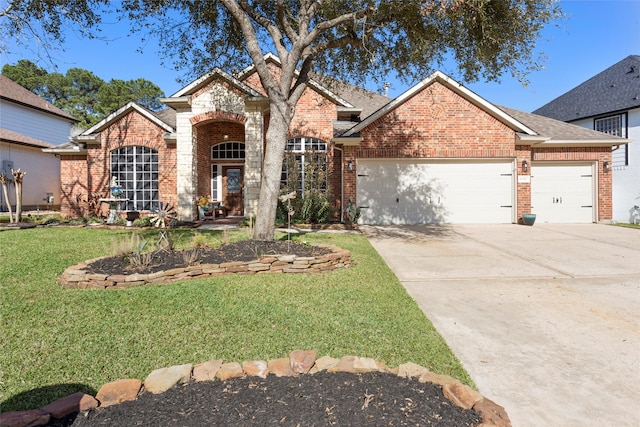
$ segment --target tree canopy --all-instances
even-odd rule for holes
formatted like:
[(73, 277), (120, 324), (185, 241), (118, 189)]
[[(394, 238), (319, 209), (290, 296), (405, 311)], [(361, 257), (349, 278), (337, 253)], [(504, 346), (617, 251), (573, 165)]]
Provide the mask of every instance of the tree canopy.
[[(216, 66), (232, 71), (253, 64), (269, 99), (270, 113), (254, 239), (273, 239), (274, 223), (281, 170), (287, 134), (297, 104), (313, 72), (356, 83), (374, 81), (381, 85), (391, 72), (408, 82), (422, 79), (449, 58), (456, 60), (462, 79), (468, 82), (480, 79), (498, 81), (505, 71), (524, 79), (528, 73), (541, 67), (541, 53), (536, 51), (536, 42), (542, 27), (562, 14), (555, 0), (210, 0), (122, 0), (119, 11), (122, 17), (132, 21), (132, 28), (157, 35), (167, 56), (173, 57), (177, 68), (190, 69), (195, 76), (207, 72)], [(16, 0), (7, 2), (17, 17), (46, 19), (42, 27), (59, 40), (62, 34), (51, 26), (62, 15), (84, 29), (99, 24), (99, 8), (112, 5), (104, 0), (76, 0), (67, 4), (61, 0), (37, 1)], [(273, 76), (265, 60), (266, 52), (273, 52), (281, 61), (281, 73)], [(10, 28), (24, 31), (23, 20), (13, 21), (9, 18)], [(60, 14), (64, 7), (71, 11), (65, 15)]]
[(79, 121), (78, 126), (88, 128), (122, 106), (129, 102), (135, 102), (151, 110), (161, 109), (163, 105), (159, 102), (159, 98), (164, 97), (163, 91), (154, 83), (142, 78), (127, 81), (115, 79), (106, 82), (90, 71), (78, 68), (69, 68), (65, 74), (57, 73), (49, 73), (29, 60), (19, 60), (16, 65), (5, 64), (2, 68), (2, 74), (71, 115)]

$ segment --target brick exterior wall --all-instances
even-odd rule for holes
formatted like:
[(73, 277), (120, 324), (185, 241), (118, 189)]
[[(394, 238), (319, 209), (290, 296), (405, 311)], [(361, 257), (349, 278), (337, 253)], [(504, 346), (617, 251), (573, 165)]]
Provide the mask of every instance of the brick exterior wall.
[[(531, 146), (516, 146), (516, 156), (517, 160), (516, 163), (518, 176), (529, 176), (529, 182), (517, 182), (517, 195), (518, 195), (516, 203), (517, 215), (518, 219), (522, 217), (522, 214), (531, 212), (531, 189), (530, 176), (532, 163), (531, 152)], [(528, 165), (528, 170), (524, 173), (522, 161), (526, 161)]]
[(88, 182), (88, 171), (87, 156), (83, 155), (60, 155), (61, 169), (61, 214), (65, 217), (69, 217), (74, 218), (84, 216), (89, 212), (89, 200), (90, 192)]
[[(90, 207), (98, 198), (107, 196), (110, 179), (110, 153), (113, 149), (129, 146), (143, 146), (152, 148), (158, 151), (159, 184), (159, 200), (176, 206), (177, 200), (176, 171), (176, 154), (175, 145), (164, 141), (163, 136), (166, 131), (133, 109), (132, 111), (112, 123), (100, 133), (99, 143), (87, 143), (87, 150), (86, 161), (78, 156), (64, 156), (62, 177), (64, 197), (61, 210), (70, 216), (91, 215)], [(72, 200), (80, 195), (85, 200), (79, 209), (75, 207)], [(107, 205), (103, 204), (101, 212), (104, 216), (108, 209)]]

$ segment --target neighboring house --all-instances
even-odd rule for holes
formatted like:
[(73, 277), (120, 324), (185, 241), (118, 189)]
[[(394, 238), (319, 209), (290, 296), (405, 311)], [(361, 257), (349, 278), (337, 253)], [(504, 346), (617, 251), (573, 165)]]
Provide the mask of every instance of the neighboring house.
[(632, 222), (640, 220), (640, 211), (637, 207), (640, 203), (640, 55), (631, 55), (564, 94), (538, 109), (534, 113), (628, 139), (631, 144), (622, 144), (613, 146), (612, 163), (613, 189), (613, 220), (619, 222)]
[[(326, 153), (326, 188), (339, 220), (351, 199), (361, 208), (360, 223), (375, 224), (462, 223), (514, 223), (533, 208), (541, 222), (597, 222), (611, 219), (611, 178), (604, 165), (612, 162), (611, 146), (625, 144), (625, 140), (550, 119), (495, 106), (438, 71), (394, 100), (344, 83), (311, 83), (299, 102), (290, 130), (287, 150), (294, 152), (301, 165), (297, 179), (303, 187), (305, 163), (317, 161), (319, 153)], [(251, 66), (236, 76), (217, 69), (163, 100), (170, 108), (156, 114), (131, 102), (77, 137), (75, 142), (55, 150), (62, 158), (63, 214), (87, 214), (91, 198), (108, 190), (109, 180), (115, 176), (125, 192), (127, 210), (149, 211), (163, 201), (176, 205), (180, 219), (197, 219), (197, 197), (205, 195), (224, 203), (230, 215), (255, 215), (257, 207), (269, 106), (255, 70)], [(276, 73), (280, 64), (275, 56), (267, 55), (268, 63)], [(283, 179), (292, 171), (284, 170)]]
[[(53, 153), (46, 153), (42, 150), (52, 148), (68, 141), (71, 134), (72, 125), (77, 122), (73, 117), (4, 76), (0, 75), (0, 172), (4, 171), (6, 175), (12, 179), (11, 169), (26, 171), (23, 182), (23, 210), (51, 208), (60, 204), (60, 159)], [(15, 210), (15, 192), (13, 186), (9, 190), (11, 204)], [(8, 210), (3, 196), (0, 196), (0, 210), (4, 211)]]

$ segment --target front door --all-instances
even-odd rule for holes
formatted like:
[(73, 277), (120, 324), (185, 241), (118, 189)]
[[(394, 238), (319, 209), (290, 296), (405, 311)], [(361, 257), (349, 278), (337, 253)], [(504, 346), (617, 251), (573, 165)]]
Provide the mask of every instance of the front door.
[(244, 186), (244, 168), (241, 166), (223, 166), (223, 180), (222, 184), (223, 190), (223, 202), (227, 212), (227, 215), (236, 216), (244, 216), (243, 188)]

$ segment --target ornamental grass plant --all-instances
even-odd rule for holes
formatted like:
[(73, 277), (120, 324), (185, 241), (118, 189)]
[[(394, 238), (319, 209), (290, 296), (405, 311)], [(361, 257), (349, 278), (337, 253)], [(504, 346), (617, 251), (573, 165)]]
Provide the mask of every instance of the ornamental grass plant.
[[(220, 359), (227, 361), (263, 360), (285, 357), (295, 349), (316, 349), (319, 356), (339, 357), (353, 355), (375, 358), (391, 367), (410, 361), (420, 364), (435, 372), (449, 375), (471, 385), (470, 378), (444, 341), (366, 239), (361, 235), (316, 233), (296, 236), (301, 241), (333, 244), (351, 251), (353, 267), (325, 274), (305, 275), (236, 275), (119, 290), (88, 290), (66, 289), (57, 284), (58, 277), (69, 266), (88, 259), (109, 255), (112, 239), (131, 239), (131, 230), (51, 227), (0, 232), (0, 315), (2, 320), (0, 334), (0, 407), (2, 411), (34, 409), (78, 391), (94, 394), (105, 383), (124, 378), (144, 379), (152, 370), (173, 365)], [(249, 238), (246, 231), (172, 230), (167, 231), (176, 249), (193, 248), (193, 242), (221, 243)], [(158, 230), (138, 230), (141, 239), (152, 241), (158, 237)]]

